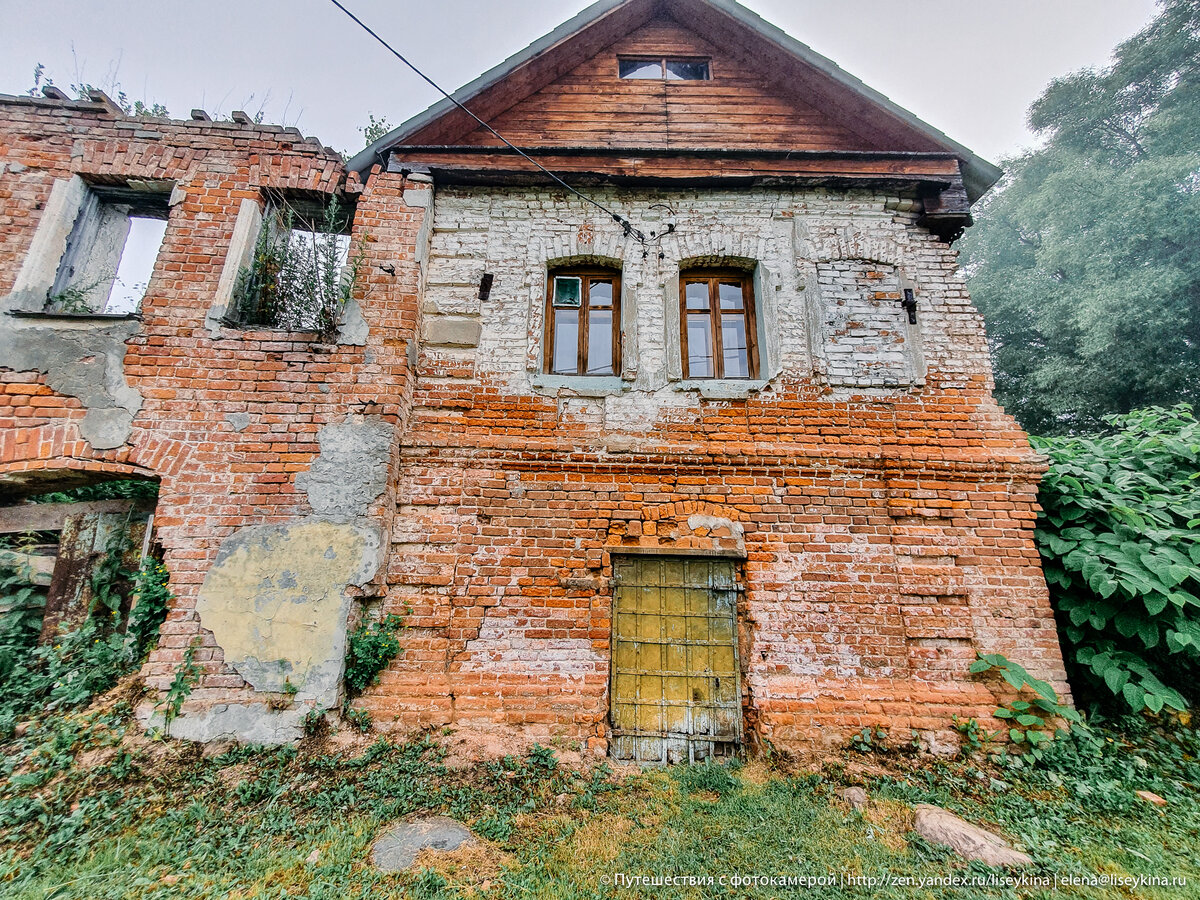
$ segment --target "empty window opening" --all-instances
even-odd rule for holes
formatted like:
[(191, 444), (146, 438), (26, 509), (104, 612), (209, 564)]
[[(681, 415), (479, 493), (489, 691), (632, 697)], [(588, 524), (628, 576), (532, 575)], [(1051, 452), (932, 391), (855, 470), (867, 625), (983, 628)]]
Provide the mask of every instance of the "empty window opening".
[(98, 186), (89, 189), (75, 221), (46, 303), (47, 311), (65, 314), (123, 314), (136, 312), (145, 296), (165, 236), (169, 209), (170, 183), (164, 183), (149, 190)]
[(274, 197), (264, 217), (251, 264), (240, 272), (235, 294), (236, 302), (234, 324), (301, 330), (316, 330), (327, 338), (335, 331), (344, 305), (352, 294), (360, 263), (359, 254), (352, 254), (350, 232), (353, 210), (333, 200), (325, 204), (307, 204)]
[(620, 368), (620, 279), (616, 272), (602, 269), (575, 269), (554, 272), (549, 280), (546, 317), (547, 331), (545, 369), (549, 374), (602, 376), (619, 374)]
[(709, 60), (697, 59), (660, 57), (656, 58), (618, 58), (619, 78), (626, 80), (706, 81), (711, 79)]
[(757, 377), (758, 363), (753, 283), (750, 273), (734, 270), (698, 270), (681, 275), (680, 298), (681, 346), (684, 378), (700, 379), (749, 379)]

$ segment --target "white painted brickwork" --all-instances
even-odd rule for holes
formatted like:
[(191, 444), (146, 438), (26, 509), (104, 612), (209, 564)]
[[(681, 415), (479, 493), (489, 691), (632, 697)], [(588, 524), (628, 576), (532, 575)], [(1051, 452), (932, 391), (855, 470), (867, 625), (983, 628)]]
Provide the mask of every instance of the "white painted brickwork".
[[(678, 230), (650, 246), (648, 254), (612, 220), (577, 198), (538, 188), (438, 188), (423, 307), (423, 376), (483, 379), (512, 394), (557, 393), (565, 415), (615, 430), (644, 428), (648, 416), (684, 415), (702, 401), (698, 384), (679, 381), (676, 298), (680, 263), (751, 260), (758, 264), (759, 318), (768, 326), (762, 342), (771, 344), (773, 383), (814, 381), (841, 395), (885, 396), (922, 386), (926, 375), (942, 387), (958, 387), (974, 376), (990, 377), (982, 324), (955, 269), (957, 254), (917, 226), (902, 201), (882, 194), (776, 190), (651, 192), (599, 190), (595, 196), (646, 232), (662, 233), (665, 203), (676, 212)], [(623, 268), (623, 379), (585, 380), (569, 386), (541, 376), (546, 266), (584, 260), (607, 262)], [(917, 287), (918, 324), (910, 325), (898, 301), (875, 299), (875, 292), (899, 293), (902, 274)], [(496, 276), (488, 301), (478, 300), (479, 281), (485, 271)], [(478, 346), (464, 344), (465, 324), (478, 325)], [(763, 386), (731, 384), (732, 397)]]
[(920, 381), (919, 327), (909, 325), (907, 314), (898, 301), (901, 289), (898, 273), (893, 266), (861, 260), (838, 261), (817, 264), (822, 314), (821, 345), (830, 384), (870, 386), (899, 386)]

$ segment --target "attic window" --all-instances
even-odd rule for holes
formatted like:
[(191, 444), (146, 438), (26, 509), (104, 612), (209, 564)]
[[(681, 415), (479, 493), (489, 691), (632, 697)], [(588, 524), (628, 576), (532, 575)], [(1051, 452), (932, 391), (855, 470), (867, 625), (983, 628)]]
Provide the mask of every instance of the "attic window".
[(709, 80), (711, 77), (709, 61), (705, 59), (674, 58), (670, 57), (643, 58), (619, 58), (619, 77), (624, 80), (659, 80), (676, 81), (680, 80), (693, 81)]

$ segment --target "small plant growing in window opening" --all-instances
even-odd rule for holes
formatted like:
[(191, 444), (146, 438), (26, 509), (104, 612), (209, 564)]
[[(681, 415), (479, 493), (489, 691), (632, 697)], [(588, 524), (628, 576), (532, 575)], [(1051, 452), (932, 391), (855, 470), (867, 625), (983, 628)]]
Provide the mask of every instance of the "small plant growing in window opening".
[(83, 284), (77, 284), (66, 287), (56, 293), (48, 295), (43, 306), (43, 312), (63, 315), (87, 315), (97, 311), (92, 306), (91, 296), (104, 281), (112, 281), (113, 275), (99, 277), (90, 282)]
[(349, 211), (335, 197), (325, 205), (319, 216), (305, 216), (284, 201), (278, 201), (265, 218), (257, 240), (251, 265), (241, 270), (235, 290), (235, 318), (238, 325), (260, 325), (297, 330), (316, 330), (321, 341), (328, 342), (335, 338), (344, 306), (354, 295), (365, 256), (361, 242), (353, 248), (346, 232)]

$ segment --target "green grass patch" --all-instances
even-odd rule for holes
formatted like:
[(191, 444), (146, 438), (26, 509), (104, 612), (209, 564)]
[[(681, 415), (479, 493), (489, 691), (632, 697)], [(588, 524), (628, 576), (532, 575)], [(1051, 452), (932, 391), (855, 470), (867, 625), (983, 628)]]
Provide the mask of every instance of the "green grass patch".
[[(1056, 744), (1036, 768), (885, 754), (849, 753), (811, 771), (771, 771), (761, 761), (615, 774), (604, 765), (570, 770), (545, 748), (460, 770), (446, 768), (443, 748), (431, 737), (405, 743), (357, 738), (353, 749), (337, 749), (347, 736), (316, 737), (295, 748), (240, 747), (207, 759), (197, 746), (142, 737), (130, 715), (134, 690), (125, 684), (88, 709), (39, 718), (2, 745), (4, 789), (0, 794), (0, 895), (9, 898), (432, 898), (764, 897), (1179, 898), (1196, 896), (1200, 878), (1197, 735), (1192, 729), (1158, 730), (1139, 721)], [(1188, 878), (1185, 887), (1073, 886), (1058, 889), (985, 883), (1003, 873), (963, 861), (911, 832), (913, 804), (935, 802), (976, 823), (1001, 831), (1034, 857), (1029, 876), (1172, 876)], [(382, 874), (369, 865), (369, 847), (381, 828), (408, 815), (442, 813), (466, 822), (484, 842), (480, 848), (426, 860), (412, 873)], [(871, 799), (865, 810), (853, 810), (837, 796), (850, 783), (863, 783)], [(809, 889), (778, 880), (830, 876), (836, 883)], [(948, 875), (983, 879), (976, 888), (937, 884)], [(1135, 790), (1150, 790), (1168, 800), (1164, 810), (1136, 798)], [(664, 875), (714, 879), (714, 884), (660, 883)], [(879, 885), (893, 878), (926, 880), (924, 885)]]

